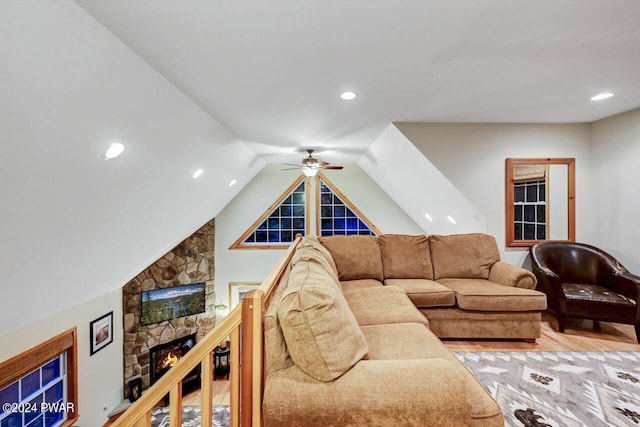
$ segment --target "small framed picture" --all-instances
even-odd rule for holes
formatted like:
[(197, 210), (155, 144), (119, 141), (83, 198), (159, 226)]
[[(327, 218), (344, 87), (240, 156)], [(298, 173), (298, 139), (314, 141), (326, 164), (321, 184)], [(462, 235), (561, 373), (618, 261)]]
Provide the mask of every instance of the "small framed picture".
[(241, 300), (245, 293), (251, 290), (259, 289), (260, 283), (242, 282), (230, 282), (229, 285), (229, 310), (232, 310)]
[(140, 377), (133, 379), (129, 382), (129, 395), (128, 397), (130, 402), (132, 403), (139, 399), (142, 394), (142, 380)]
[(113, 342), (113, 311), (106, 314), (95, 320), (90, 323), (90, 354), (92, 355)]

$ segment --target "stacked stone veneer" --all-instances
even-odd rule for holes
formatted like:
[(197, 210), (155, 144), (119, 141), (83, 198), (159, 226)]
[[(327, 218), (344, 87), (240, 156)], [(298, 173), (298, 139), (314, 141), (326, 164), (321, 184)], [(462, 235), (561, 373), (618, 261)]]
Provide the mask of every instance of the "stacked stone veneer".
[[(215, 326), (214, 259), (215, 225), (213, 219), (137, 276), (123, 287), (124, 359), (124, 397), (128, 398), (128, 385), (131, 380), (140, 377), (143, 385), (143, 390), (148, 389), (150, 382), (150, 365), (149, 348), (195, 333), (197, 342)], [(141, 295), (143, 291), (169, 287), (194, 282), (206, 282), (205, 312), (199, 314), (147, 325), (141, 325)]]

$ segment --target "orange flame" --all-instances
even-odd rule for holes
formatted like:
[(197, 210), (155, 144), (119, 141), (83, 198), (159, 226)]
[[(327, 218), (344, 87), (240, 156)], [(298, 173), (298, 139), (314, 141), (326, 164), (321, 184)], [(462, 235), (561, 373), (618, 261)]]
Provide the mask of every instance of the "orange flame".
[(165, 358), (161, 361), (162, 365), (162, 368), (171, 367), (173, 367), (177, 361), (178, 361), (179, 357), (171, 352), (169, 352)]

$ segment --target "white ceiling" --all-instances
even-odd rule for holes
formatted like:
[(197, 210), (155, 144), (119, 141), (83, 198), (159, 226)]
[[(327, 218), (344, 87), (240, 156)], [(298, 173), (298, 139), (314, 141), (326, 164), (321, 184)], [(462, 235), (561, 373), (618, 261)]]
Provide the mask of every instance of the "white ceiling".
[[(186, 1), (162, 0), (78, 0), (76, 2), (179, 89), (268, 161), (293, 161), (300, 157), (300, 147), (322, 148), (320, 157), (334, 162), (356, 160), (391, 121), (452, 122), (589, 122), (640, 106), (640, 0), (335, 0), (321, 1), (299, 0)], [(602, 90), (614, 92), (614, 98), (596, 103), (588, 99)], [(348, 103), (337, 98), (343, 90), (354, 90), (360, 97)], [(298, 147), (298, 154), (283, 156)]]

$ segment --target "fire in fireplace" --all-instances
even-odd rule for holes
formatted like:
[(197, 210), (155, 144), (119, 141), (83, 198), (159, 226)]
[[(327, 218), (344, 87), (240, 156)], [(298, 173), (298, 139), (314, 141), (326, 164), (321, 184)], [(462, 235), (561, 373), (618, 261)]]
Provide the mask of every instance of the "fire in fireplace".
[[(196, 338), (196, 333), (176, 339), (167, 343), (156, 346), (150, 349), (150, 384), (153, 384), (174, 366), (177, 361), (185, 355), (195, 344)], [(199, 378), (199, 365), (183, 381), (187, 381), (191, 379)]]

